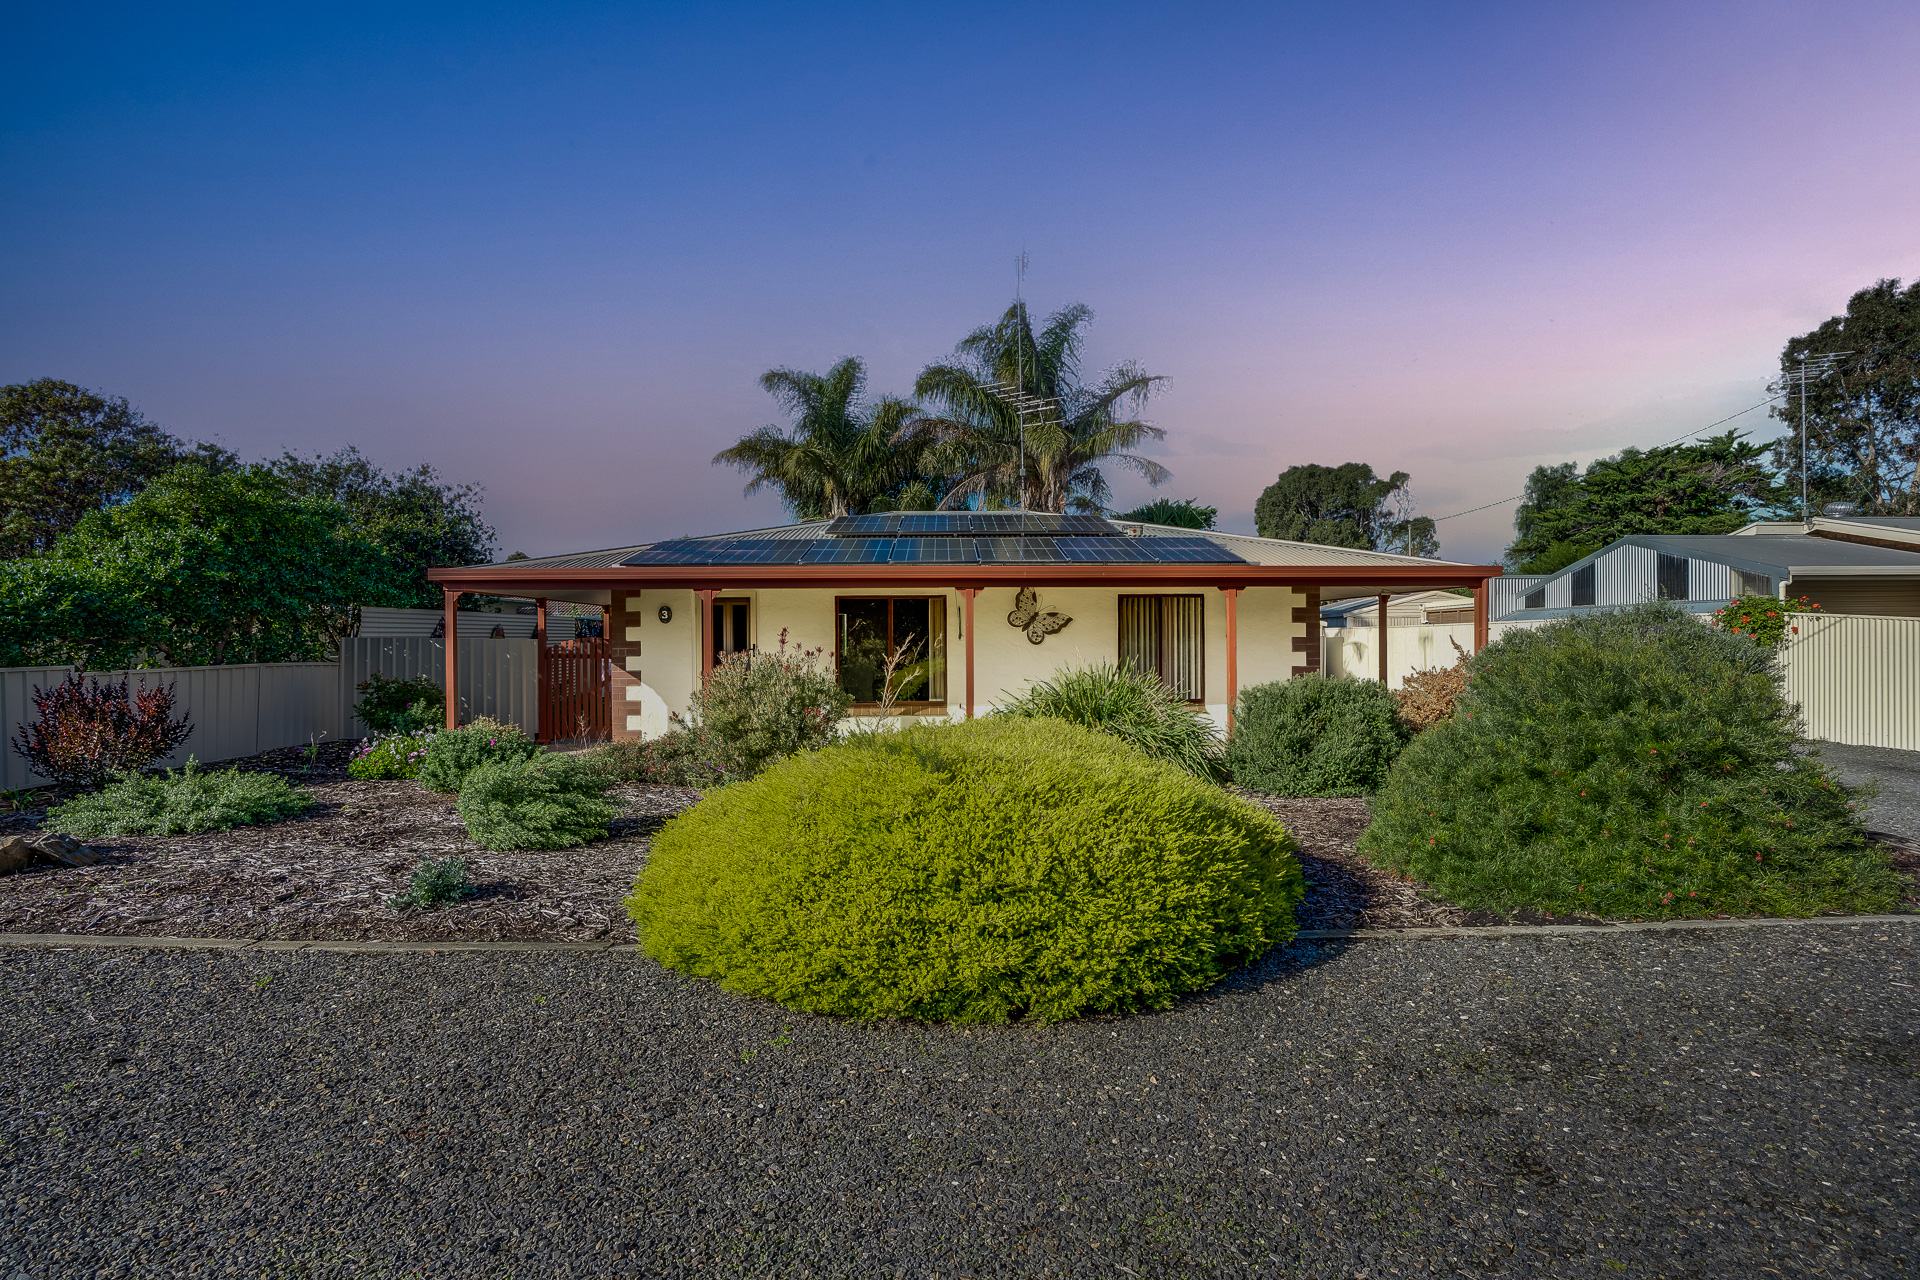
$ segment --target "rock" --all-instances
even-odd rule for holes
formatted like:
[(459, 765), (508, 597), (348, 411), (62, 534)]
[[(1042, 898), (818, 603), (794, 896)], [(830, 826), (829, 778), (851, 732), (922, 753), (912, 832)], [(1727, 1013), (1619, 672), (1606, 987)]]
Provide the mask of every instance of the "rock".
[(68, 834), (48, 834), (31, 841), (30, 849), (41, 859), (69, 867), (82, 867), (99, 863), (101, 854)]
[(22, 870), (35, 861), (37, 852), (30, 844), (26, 837), (17, 836), (0, 843), (0, 875)]

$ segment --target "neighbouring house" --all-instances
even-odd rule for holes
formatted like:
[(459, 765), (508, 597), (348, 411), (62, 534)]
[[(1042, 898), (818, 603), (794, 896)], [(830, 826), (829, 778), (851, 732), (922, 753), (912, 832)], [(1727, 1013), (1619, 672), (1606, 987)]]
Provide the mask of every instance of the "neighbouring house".
[[(1386, 605), (1387, 626), (1395, 627), (1447, 625), (1473, 622), (1474, 604), (1472, 598), (1441, 590), (1430, 590), (1390, 596)], [(1333, 631), (1351, 627), (1374, 627), (1380, 625), (1380, 603), (1376, 597), (1337, 600), (1323, 604), (1320, 611), (1323, 627)]]
[[(543, 733), (549, 706), (571, 699), (555, 718), (571, 724), (583, 714), (579, 681), (604, 672), (604, 682), (584, 695), (606, 735), (618, 740), (657, 736), (726, 654), (786, 645), (822, 651), (862, 715), (878, 713), (884, 662), (901, 655), (895, 715), (968, 719), (1064, 667), (1118, 662), (1151, 671), (1222, 725), (1240, 688), (1319, 671), (1321, 606), (1330, 601), (1466, 586), (1483, 639), (1490, 581), (1498, 581), (1501, 568), (1074, 515), (1008, 511), (866, 515), (496, 564), (431, 570), (451, 608), (461, 591), (535, 598), (541, 635), (554, 601), (605, 609), (607, 638), (573, 642), (542, 668)], [(457, 687), (457, 646), (446, 647), (449, 687)]]
[(1811, 598), (1825, 613), (1920, 617), (1920, 518), (1854, 519), (1816, 518), (1808, 522), (1762, 522), (1725, 535), (1651, 535), (1626, 537), (1550, 575), (1508, 575), (1490, 583), (1492, 622), (1521, 624), (1657, 599), (1674, 601), (1693, 613), (1709, 614), (1739, 595), (1763, 595), (1786, 599)]

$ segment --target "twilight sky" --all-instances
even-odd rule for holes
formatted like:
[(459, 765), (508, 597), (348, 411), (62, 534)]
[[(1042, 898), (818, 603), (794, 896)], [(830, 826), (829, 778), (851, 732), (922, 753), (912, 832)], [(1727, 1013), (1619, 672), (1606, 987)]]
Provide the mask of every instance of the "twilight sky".
[[(907, 391), (917, 370), (1010, 301), (1013, 257), (1025, 247), (1035, 312), (1082, 300), (1095, 310), (1091, 364), (1134, 358), (1172, 381), (1152, 408), (1175, 479), (1159, 492), (1218, 505), (1223, 527), (1251, 532), (1254, 498), (1288, 464), (1358, 462), (1411, 472), (1420, 511), (1437, 517), (1516, 494), (1532, 466), (1660, 443), (1762, 400), (1781, 346), (1878, 278), (1920, 276), (1920, 5), (1901, 3), (882, 6), (835, 5), (20, 6), (0, 55), (0, 383), (55, 376), (128, 398), (166, 428), (256, 457), (356, 444), (385, 466), (431, 460), (451, 478), (482, 483), (505, 551), (545, 554), (778, 522), (780, 506), (708, 458), (777, 412), (754, 382), (764, 368), (866, 357), (876, 390)], [(1491, 562), (1510, 536), (1511, 503), (1440, 525), (1448, 558)], [(1150, 495), (1142, 483), (1115, 476), (1123, 506)], [(1778, 427), (1758, 411), (1738, 420), (1764, 439)]]

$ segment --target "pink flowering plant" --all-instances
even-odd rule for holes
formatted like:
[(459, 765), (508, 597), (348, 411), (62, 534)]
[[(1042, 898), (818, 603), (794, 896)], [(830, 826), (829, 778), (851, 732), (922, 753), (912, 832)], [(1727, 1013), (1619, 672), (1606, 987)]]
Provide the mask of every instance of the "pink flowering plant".
[(1822, 607), (1805, 594), (1794, 600), (1781, 600), (1766, 596), (1750, 595), (1737, 598), (1714, 613), (1713, 624), (1731, 634), (1745, 637), (1769, 649), (1777, 647), (1789, 636), (1799, 631), (1789, 615), (1799, 613), (1819, 613)]
[(349, 775), (360, 780), (410, 779), (417, 777), (419, 765), (434, 734), (430, 731), (419, 732), (364, 739), (353, 749), (347, 767)]
[(1867, 841), (1858, 805), (1869, 792), (1849, 792), (1797, 738), (1795, 708), (1784, 699), (1771, 652), (1726, 629), (1701, 626), (1670, 604), (1654, 603), (1511, 632), (1475, 656), (1461, 715), (1428, 728), (1396, 761), (1359, 844), (1362, 852), (1467, 908), (1623, 917), (1660, 917), (1886, 911), (1898, 901), (1900, 882), (1883, 851)]

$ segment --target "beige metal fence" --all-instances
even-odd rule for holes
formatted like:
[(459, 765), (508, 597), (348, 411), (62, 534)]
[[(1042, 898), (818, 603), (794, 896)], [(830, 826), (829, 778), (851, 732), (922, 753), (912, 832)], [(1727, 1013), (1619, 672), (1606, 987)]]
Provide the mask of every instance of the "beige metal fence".
[[(187, 743), (164, 763), (176, 767), (190, 756), (207, 764), (279, 748), (366, 734), (353, 711), (357, 685), (375, 670), (399, 679), (424, 674), (440, 684), (444, 673), (443, 641), (421, 637), (350, 639), (337, 662), (235, 665), (88, 673), (106, 680), (130, 676), (133, 685), (175, 684), (175, 714), (187, 713), (195, 727)], [(520, 726), (531, 736), (537, 732), (537, 645), (533, 639), (462, 638), (460, 706), (463, 720), (484, 714)], [(0, 786), (8, 789), (45, 784), (11, 746), (15, 733), (35, 718), (31, 692), (63, 681), (69, 667), (0, 669)]]
[(1782, 664), (1787, 696), (1802, 707), (1803, 731), (1808, 738), (1844, 744), (1920, 750), (1920, 619), (1887, 616), (1794, 614), (1790, 621), (1800, 629), (1783, 646)]
[(1384, 629), (1388, 654), (1388, 688), (1400, 689), (1405, 677), (1419, 670), (1453, 667), (1458, 660), (1454, 642), (1471, 655), (1474, 648), (1474, 626), (1470, 623), (1379, 627), (1357, 626), (1323, 630), (1322, 669), (1327, 676), (1372, 680), (1379, 679), (1379, 646)]

